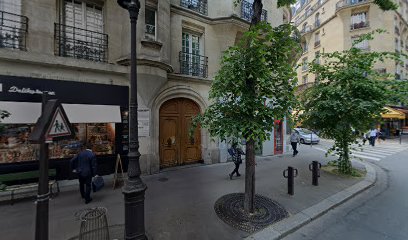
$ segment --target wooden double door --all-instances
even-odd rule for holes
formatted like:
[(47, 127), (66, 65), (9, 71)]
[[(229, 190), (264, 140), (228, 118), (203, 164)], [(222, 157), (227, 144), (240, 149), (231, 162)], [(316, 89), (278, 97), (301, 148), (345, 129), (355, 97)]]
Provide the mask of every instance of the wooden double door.
[(178, 98), (167, 101), (160, 107), (160, 132), (159, 136), (160, 146), (160, 167), (162, 168), (195, 163), (202, 161), (201, 152), (201, 132), (199, 127), (195, 130), (194, 135), (190, 138), (189, 131), (191, 125), (192, 117), (193, 117), (200, 113), (200, 108), (194, 101), (184, 98)]

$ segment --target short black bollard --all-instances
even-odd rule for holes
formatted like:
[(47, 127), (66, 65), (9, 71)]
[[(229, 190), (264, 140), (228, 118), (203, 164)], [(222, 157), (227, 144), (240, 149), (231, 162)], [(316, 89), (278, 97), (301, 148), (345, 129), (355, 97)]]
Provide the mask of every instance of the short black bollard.
[(298, 170), (294, 168), (289, 166), (288, 169), (284, 170), (283, 173), (284, 178), (287, 178), (288, 180), (288, 194), (290, 195), (294, 195), (294, 177), (297, 177), (298, 175)]
[(321, 163), (317, 162), (319, 161), (314, 161), (310, 164), (309, 165), (309, 170), (312, 171), (312, 185), (317, 186), (318, 186), (318, 178), (320, 177), (320, 173)]

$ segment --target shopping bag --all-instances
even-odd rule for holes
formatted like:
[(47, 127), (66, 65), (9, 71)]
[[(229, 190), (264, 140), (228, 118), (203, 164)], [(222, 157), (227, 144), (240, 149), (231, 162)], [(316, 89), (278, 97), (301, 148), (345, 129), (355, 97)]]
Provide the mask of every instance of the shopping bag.
[(104, 187), (104, 180), (102, 176), (95, 176), (92, 180), (92, 184), (93, 192), (96, 192), (100, 190)]

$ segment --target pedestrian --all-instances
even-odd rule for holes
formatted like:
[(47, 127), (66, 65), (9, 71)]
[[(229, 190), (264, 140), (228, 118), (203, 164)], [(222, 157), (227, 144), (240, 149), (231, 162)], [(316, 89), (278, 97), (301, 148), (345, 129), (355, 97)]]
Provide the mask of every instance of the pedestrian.
[(368, 136), (367, 138), (368, 134), (363, 133), (362, 138), (363, 144), (364, 146), (366, 142), (368, 138)]
[(293, 157), (294, 157), (298, 154), (297, 145), (300, 141), (300, 139), (299, 134), (295, 131), (293, 131), (290, 137), (290, 139), (293, 151)]
[(92, 199), (90, 195), (91, 193), (92, 177), (96, 176), (97, 168), (96, 156), (91, 149), (91, 144), (88, 143), (86, 146), (82, 145), (81, 150), (75, 157), (71, 159), (70, 164), (72, 170), (78, 174), (79, 185), (81, 197), (84, 199), (86, 204), (91, 203)]
[(376, 128), (372, 128), (370, 131), (369, 135), (370, 137), (370, 145), (374, 147), (375, 145), (375, 141), (377, 137), (378, 132)]
[(242, 162), (241, 155), (245, 154), (242, 150), (242, 149), (238, 147), (238, 143), (233, 141), (232, 146), (230, 149), (228, 149), (229, 154), (232, 156), (233, 163), (234, 161), (235, 167), (234, 169), (229, 175), (231, 181), (233, 176), (235, 172), (237, 177), (241, 176), (239, 172), (239, 167)]

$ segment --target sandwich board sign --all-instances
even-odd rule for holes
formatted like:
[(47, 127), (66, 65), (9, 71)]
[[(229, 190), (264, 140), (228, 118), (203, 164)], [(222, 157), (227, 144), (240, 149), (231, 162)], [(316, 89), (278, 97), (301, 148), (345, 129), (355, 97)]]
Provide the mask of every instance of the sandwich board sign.
[(30, 134), (29, 141), (35, 143), (39, 143), (42, 141), (46, 141), (59, 140), (67, 138), (72, 138), (74, 135), (74, 131), (62, 106), (57, 99), (48, 100), (44, 107), (44, 109), (34, 128), (33, 132)]

